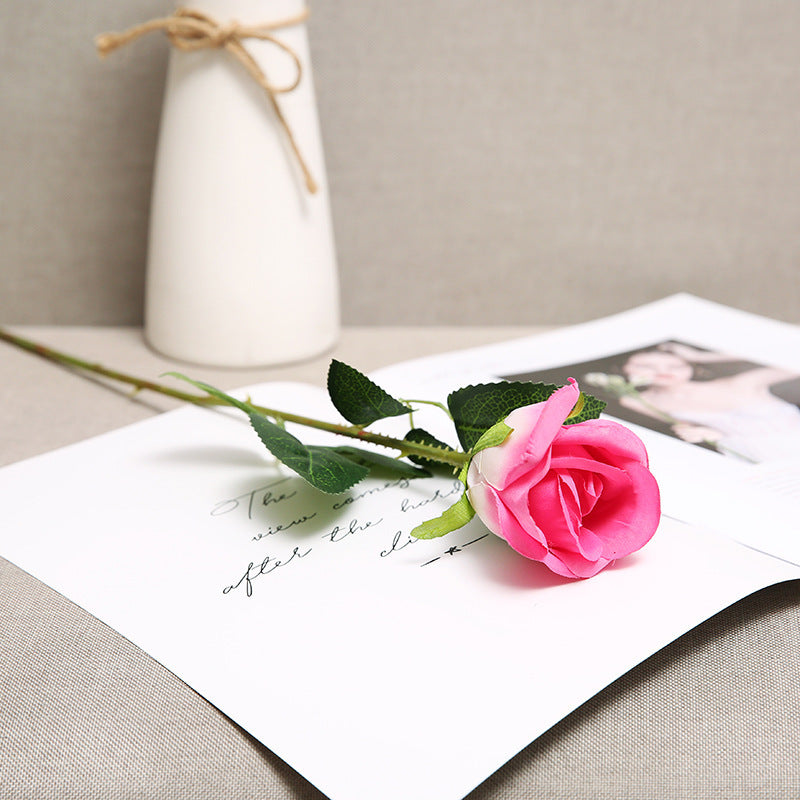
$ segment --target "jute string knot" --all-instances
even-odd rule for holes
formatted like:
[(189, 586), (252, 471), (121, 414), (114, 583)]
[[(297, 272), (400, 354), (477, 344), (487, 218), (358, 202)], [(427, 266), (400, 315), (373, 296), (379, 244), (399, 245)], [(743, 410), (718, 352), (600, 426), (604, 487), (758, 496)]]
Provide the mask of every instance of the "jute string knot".
[[(302, 172), (308, 191), (313, 194), (318, 188), (300, 151), (291, 128), (278, 103), (277, 95), (293, 91), (300, 83), (302, 76), (302, 64), (296, 51), (276, 37), (274, 31), (304, 22), (308, 17), (307, 9), (293, 17), (277, 21), (249, 26), (234, 21), (224, 24), (201, 12), (186, 8), (179, 8), (172, 16), (153, 19), (132, 27), (122, 33), (105, 33), (96, 37), (95, 44), (100, 55), (104, 57), (115, 50), (151, 32), (163, 30), (173, 47), (184, 52), (190, 52), (205, 49), (223, 49), (242, 65), (256, 82), (265, 92), (280, 124)], [(255, 59), (243, 43), (243, 39), (255, 39), (271, 43), (289, 56), (295, 66), (294, 79), (284, 85), (276, 85), (270, 82)]]

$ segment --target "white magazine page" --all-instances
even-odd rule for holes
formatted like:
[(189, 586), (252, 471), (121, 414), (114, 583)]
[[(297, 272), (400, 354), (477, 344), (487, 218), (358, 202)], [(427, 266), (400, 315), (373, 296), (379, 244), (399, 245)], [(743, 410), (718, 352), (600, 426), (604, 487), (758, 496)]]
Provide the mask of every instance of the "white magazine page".
[[(97, 616), (153, 656), (335, 800), (458, 800), (544, 731), (640, 661), (718, 611), (761, 587), (800, 576), (798, 567), (756, 552), (704, 528), (666, 517), (646, 548), (585, 581), (565, 580), (515, 553), (476, 521), (440, 540), (412, 541), (407, 532), (450, 506), (460, 489), (449, 478), (406, 481), (373, 477), (344, 495), (322, 495), (272, 461), (240, 414), (188, 407), (0, 470), (0, 553)], [(241, 391), (257, 403), (329, 419), (335, 416), (322, 391), (300, 385), (266, 385)], [(531, 359), (508, 358), (499, 372), (528, 369)], [(305, 431), (305, 442), (331, 443), (325, 434)], [(450, 372), (460, 375), (467, 360), (456, 354)], [(446, 374), (452, 363), (445, 357), (435, 371)], [(421, 379), (412, 390), (433, 386)], [(410, 368), (409, 377), (426, 377)]]
[[(443, 399), (452, 387), (504, 378), (564, 383), (569, 376), (577, 379), (582, 389), (608, 402), (605, 414), (623, 422), (644, 440), (662, 491), (663, 513), (708, 528), (769, 554), (800, 565), (800, 408), (800, 327), (760, 317), (686, 295), (679, 295), (614, 316), (542, 335), (400, 364), (377, 371), (372, 377), (390, 392), (414, 384), (416, 391)], [(440, 419), (423, 409), (418, 421), (446, 435)]]

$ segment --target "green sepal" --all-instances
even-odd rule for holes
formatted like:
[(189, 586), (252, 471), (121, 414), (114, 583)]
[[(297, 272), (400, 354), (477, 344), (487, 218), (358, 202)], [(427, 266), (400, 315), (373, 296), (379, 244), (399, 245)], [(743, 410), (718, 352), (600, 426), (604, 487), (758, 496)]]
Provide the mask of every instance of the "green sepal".
[(469, 502), (466, 491), (456, 503), (451, 506), (438, 517), (427, 521), (415, 527), (409, 534), (413, 537), (419, 539), (431, 539), (438, 538), (464, 526), (474, 517), (475, 511)]
[(498, 446), (504, 443), (513, 430), (503, 419), (483, 433), (470, 452), (471, 456), (483, 450), (490, 447)]
[[(418, 428), (413, 428), (404, 436), (404, 440), (412, 443), (421, 444), (437, 448), (445, 452), (456, 452), (453, 448), (435, 437), (424, 429)], [(408, 455), (409, 460), (416, 464), (422, 465), (428, 467), (445, 468), (451, 472), (454, 467), (423, 456), (415, 455)]]
[(336, 452), (336, 448), (321, 446), (307, 446), (294, 436), (245, 403), (207, 384), (193, 380), (179, 373), (172, 372), (168, 374), (192, 384), (210, 395), (243, 411), (248, 417), (253, 428), (261, 441), (275, 458), (302, 477), (310, 484), (321, 491), (332, 494), (342, 493), (366, 477), (370, 469), (346, 456)]
[(337, 360), (332, 360), (328, 371), (327, 382), (328, 393), (334, 406), (345, 419), (355, 425), (366, 426), (380, 419), (411, 413), (412, 409), (387, 393), (380, 387), (359, 371)]
[[(472, 385), (452, 392), (448, 397), (447, 403), (453, 418), (459, 440), (465, 450), (471, 451), (482, 435), (490, 428), (517, 408), (545, 401), (560, 387), (554, 384), (508, 381), (502, 381), (493, 383)], [(565, 424), (573, 424), (598, 417), (606, 403), (582, 392), (576, 405), (578, 412), (568, 418)]]
[[(469, 461), (461, 470), (458, 479), (464, 486), (464, 491), (459, 500), (447, 509), (438, 517), (424, 522), (413, 529), (409, 534), (413, 537), (419, 539), (431, 539), (438, 538), (462, 527), (472, 520), (476, 513), (468, 499), (466, 482), (469, 466)], [(483, 433), (470, 452), (471, 456), (484, 449), (502, 444), (513, 431), (502, 419)], [(432, 435), (426, 434), (432, 439)]]
[(464, 526), (475, 516), (475, 512), (469, 501), (466, 491), (466, 480), (469, 467), (469, 462), (462, 467), (457, 479), (464, 485), (464, 492), (458, 500), (438, 517), (424, 522), (414, 528), (409, 534), (413, 537), (419, 539), (432, 539), (441, 537)]

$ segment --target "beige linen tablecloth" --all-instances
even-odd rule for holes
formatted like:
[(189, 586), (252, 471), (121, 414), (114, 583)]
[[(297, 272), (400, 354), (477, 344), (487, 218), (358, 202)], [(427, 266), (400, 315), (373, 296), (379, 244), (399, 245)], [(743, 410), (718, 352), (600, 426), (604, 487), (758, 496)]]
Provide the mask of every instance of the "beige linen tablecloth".
[[(321, 793), (155, 661), (89, 614), (0, 558), (0, 799), (191, 800), (321, 800)], [(659, 798), (796, 799), (800, 791), (800, 585), (794, 581), (758, 592), (688, 633), (601, 692), (527, 748), (472, 793), (469, 800), (505, 800), (535, 798), (642, 800)], [(136, 398), (0, 344), (0, 463), (7, 464), (150, 416), (176, 405), (164, 397), (140, 394)], [(323, 385), (330, 354), (366, 371), (402, 359), (505, 339), (535, 331), (521, 328), (380, 328), (348, 328), (334, 352), (303, 364), (282, 368), (226, 371), (194, 367), (192, 372), (226, 389), (267, 380), (298, 380)], [(32, 328), (18, 329), (29, 336), (96, 361), (152, 379), (176, 365), (146, 349), (138, 328)], [(41, 486), (41, 503), (48, 503), (47, 486)]]

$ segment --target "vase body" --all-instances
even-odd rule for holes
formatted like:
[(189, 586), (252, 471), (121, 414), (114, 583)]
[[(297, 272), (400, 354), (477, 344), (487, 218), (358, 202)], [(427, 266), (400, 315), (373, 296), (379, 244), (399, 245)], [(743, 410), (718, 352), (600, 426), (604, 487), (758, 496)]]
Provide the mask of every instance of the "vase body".
[[(171, 49), (153, 184), (145, 297), (145, 338), (154, 349), (175, 359), (212, 366), (267, 366), (306, 358), (323, 352), (335, 342), (339, 328), (338, 281), (326, 177), (305, 27), (302, 23), (276, 30), (275, 35), (298, 55), (303, 68), (302, 79), (296, 89), (276, 97), (319, 189), (315, 195), (307, 190), (298, 164), (265, 91), (224, 48), (185, 52)], [(304, 11), (300, 0), (199, 0), (190, 7), (224, 23), (259, 24), (284, 19)], [(273, 43), (244, 38), (243, 43), (273, 85), (291, 84), (296, 71), (291, 58)]]

